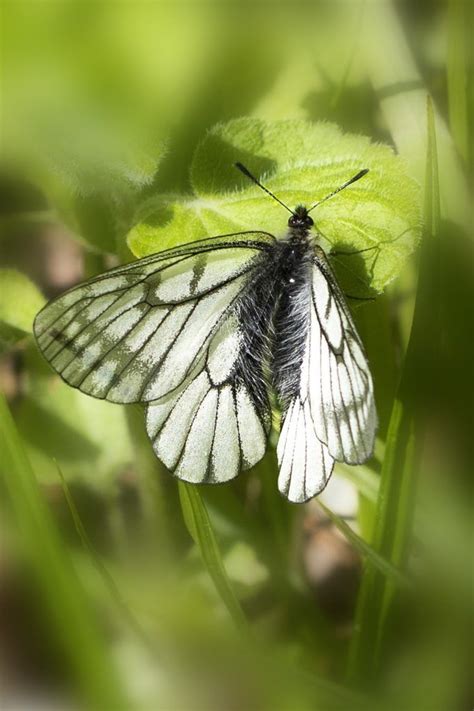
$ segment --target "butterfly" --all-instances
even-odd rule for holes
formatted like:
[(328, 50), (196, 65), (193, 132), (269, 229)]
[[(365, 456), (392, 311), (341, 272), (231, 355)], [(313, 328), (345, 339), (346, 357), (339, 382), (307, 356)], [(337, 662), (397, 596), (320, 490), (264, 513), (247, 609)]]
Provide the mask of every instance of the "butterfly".
[(117, 403), (146, 403), (146, 429), (157, 457), (180, 479), (194, 483), (222, 483), (232, 480), (242, 471), (253, 467), (264, 456), (272, 424), (272, 401), (276, 400), (281, 411), (281, 427), (277, 449), (279, 467), (278, 488), (292, 502), (305, 502), (322, 491), (329, 480), (336, 460), (356, 465), (371, 457), (377, 424), (372, 380), (364, 348), (345, 300), (314, 227), (310, 211), (368, 173), (364, 169), (309, 209), (301, 205), (291, 210), (238, 162), (239, 170), (291, 213), (286, 236), (282, 240), (265, 231), (247, 231), (207, 238), (163, 251), (111, 270), (69, 290), (45, 306), (36, 317), (34, 331), (39, 348), (54, 370), (70, 385), (91, 396)]

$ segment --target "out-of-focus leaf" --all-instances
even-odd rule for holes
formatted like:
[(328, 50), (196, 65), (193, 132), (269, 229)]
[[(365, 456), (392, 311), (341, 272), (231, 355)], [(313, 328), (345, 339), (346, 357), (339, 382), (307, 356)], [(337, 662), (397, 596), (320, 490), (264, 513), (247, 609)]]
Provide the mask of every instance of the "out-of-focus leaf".
[(119, 589), (114, 579), (90, 540), (79, 513), (67, 482), (59, 466), (56, 467), (60, 478), (63, 491), (78, 535), (84, 548), (88, 553), (92, 562), (115, 604), (122, 615), (141, 642), (148, 646), (150, 645), (150, 641), (147, 635), (136, 618), (132, 610), (123, 598)]
[(364, 465), (352, 466), (338, 462), (336, 465), (336, 471), (345, 479), (353, 484), (356, 488), (358, 492), (372, 502), (376, 502), (380, 478), (372, 469)]
[(124, 237), (130, 225), (136, 206), (142, 200), (141, 191), (150, 184), (158, 168), (162, 155), (161, 147), (155, 157), (149, 156), (146, 160), (143, 171), (124, 165), (122, 174), (114, 175), (113, 169), (108, 173), (106, 164), (100, 169), (86, 163), (84, 174), (70, 179), (51, 168), (49, 173), (41, 172), (42, 183), (46, 185), (50, 201), (54, 205), (61, 220), (65, 222), (79, 240), (97, 251), (117, 254), (121, 257), (125, 256), (121, 247), (126, 247)]
[(0, 272), (0, 321), (18, 329), (26, 333), (31, 333), (34, 318), (45, 302), (44, 298), (35, 285), (31, 282), (27, 276), (15, 270), (7, 269), (2, 269)]
[(14, 345), (16, 341), (31, 333), (33, 321), (36, 314), (44, 304), (44, 299), (40, 292), (27, 276), (15, 270), (9, 269), (0, 269), (0, 350), (5, 350)]
[(272, 191), (291, 208), (301, 203), (311, 206), (365, 167), (370, 171), (364, 178), (315, 210), (313, 214), (317, 228), (325, 238), (325, 247), (333, 246), (345, 251), (375, 248), (362, 254), (344, 257), (349, 280), (365, 281), (367, 287), (380, 291), (399, 273), (403, 262), (418, 241), (420, 229), (420, 205), (419, 186), (407, 174), (404, 164), (388, 146), (373, 144), (364, 136), (344, 134), (336, 125), (295, 120), (287, 121), (266, 121), (245, 117), (214, 127), (197, 148), (190, 173), (194, 196), (185, 197), (163, 195), (145, 205), (128, 237), (129, 246), (138, 257), (181, 243), (212, 235), (241, 230), (263, 229), (279, 235), (286, 230), (286, 212), (234, 168), (234, 161), (241, 161)]
[(268, 571), (258, 559), (254, 551), (248, 544), (241, 542), (237, 542), (229, 551), (225, 557), (225, 564), (228, 574), (232, 581), (252, 591), (268, 579)]
[(116, 405), (89, 397), (64, 383), (52, 373), (39, 354), (33, 348), (24, 353), (31, 378), (28, 384), (28, 394), (19, 405), (17, 412), (17, 422), (29, 448), (29, 455), (39, 477), (43, 480), (57, 480), (57, 474), (50, 460), (56, 459), (67, 478), (76, 477), (96, 488), (101, 488), (109, 485), (117, 471), (124, 468), (133, 459), (127, 428), (124, 409)]
[[(379, 108), (399, 153), (408, 163), (410, 174), (424, 184), (426, 149), (425, 121), (427, 88), (419, 69), (419, 58), (415, 56), (400, 14), (394, 2), (373, 2), (367, 5), (366, 20), (360, 43), (372, 85), (379, 97)], [(470, 229), (472, 221), (471, 201), (461, 162), (456, 152), (454, 142), (441, 111), (434, 105), (433, 110), (437, 136), (443, 216), (459, 225)], [(458, 45), (457, 52), (462, 53), (462, 47)], [(450, 88), (454, 87), (450, 76)], [(454, 91), (459, 92), (459, 83)], [(469, 3), (460, 3), (467, 7)]]

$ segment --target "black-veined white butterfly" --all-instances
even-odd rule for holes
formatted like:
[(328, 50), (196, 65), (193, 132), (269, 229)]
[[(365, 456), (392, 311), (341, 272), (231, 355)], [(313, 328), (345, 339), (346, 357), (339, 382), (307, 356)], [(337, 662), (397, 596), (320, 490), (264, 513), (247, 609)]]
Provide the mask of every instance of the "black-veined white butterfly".
[[(87, 394), (117, 403), (147, 403), (146, 427), (156, 455), (180, 479), (195, 483), (223, 483), (256, 464), (264, 456), (271, 427), (270, 392), (275, 394), (282, 412), (282, 424), (277, 448), (280, 490), (291, 502), (304, 502), (322, 491), (330, 478), (335, 460), (356, 464), (365, 461), (372, 453), (377, 422), (371, 376), (361, 340), (326, 255), (311, 232), (313, 221), (309, 214), (322, 200), (307, 210), (303, 205), (291, 210), (257, 180), (242, 164), (235, 165), (290, 212), (287, 236), (282, 240), (260, 230), (213, 237), (180, 246), (114, 269), (77, 286), (48, 304), (38, 315), (33, 327), (39, 347), (55, 371), (69, 384)], [(327, 196), (325, 201), (367, 173), (363, 170)]]

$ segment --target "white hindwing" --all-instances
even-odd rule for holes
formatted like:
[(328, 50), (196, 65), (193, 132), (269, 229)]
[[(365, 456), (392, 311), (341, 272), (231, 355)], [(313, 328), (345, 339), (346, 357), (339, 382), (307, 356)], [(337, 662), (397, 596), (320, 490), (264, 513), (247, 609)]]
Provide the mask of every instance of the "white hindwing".
[(309, 310), (309, 315), (301, 365), (299, 392), (294, 396), (285, 413), (277, 449), (278, 459), (280, 466), (279, 489), (291, 501), (299, 503), (306, 501), (321, 492), (326, 485), (332, 472), (334, 460), (355, 464), (365, 461), (372, 453), (377, 423), (372, 380), (364, 350), (342, 293), (332, 273), (322, 250), (316, 249), (309, 293), (302, 300), (302, 308)]
[(157, 401), (149, 404), (147, 410), (147, 431), (156, 454), (179, 479), (195, 483), (221, 483), (235, 478), (242, 469), (248, 469), (259, 461), (264, 455), (271, 422), (270, 407), (258, 408), (251, 393), (239, 376), (239, 355), (242, 344), (240, 326), (236, 313), (232, 313), (225, 320), (213, 337), (204, 355), (196, 365), (192, 373), (176, 391)]

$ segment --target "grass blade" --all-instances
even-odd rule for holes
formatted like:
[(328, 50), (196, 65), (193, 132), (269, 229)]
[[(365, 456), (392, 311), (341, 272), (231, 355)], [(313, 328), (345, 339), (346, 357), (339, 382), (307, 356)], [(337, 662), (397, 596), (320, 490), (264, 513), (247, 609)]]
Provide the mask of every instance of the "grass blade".
[[(412, 327), (400, 381), (389, 424), (377, 503), (372, 546), (378, 554), (398, 568), (403, 567), (406, 558), (408, 541), (410, 536), (413, 510), (414, 478), (417, 463), (420, 421), (417, 401), (422, 402), (430, 382), (430, 370), (427, 366), (436, 356), (436, 332), (439, 337), (439, 318), (437, 314), (438, 272), (439, 262), (436, 258), (436, 236), (439, 228), (440, 210), (435, 124), (431, 102), (428, 102), (427, 124), (428, 142), (425, 194), (425, 236), (420, 264), (420, 272)], [(374, 678), (381, 664), (386, 627), (396, 590), (393, 581), (372, 565), (366, 564), (358, 598), (355, 629), (349, 653), (348, 676), (353, 681), (370, 680)], [(433, 357), (426, 353), (426, 343), (432, 343)]]
[(219, 549), (205, 505), (197, 486), (180, 481), (178, 485), (184, 521), (191, 536), (199, 548), (202, 558), (212, 580), (221, 599), (228, 610), (237, 627), (242, 628), (247, 627), (247, 621), (239, 602), (233, 590), (226, 572)]
[(368, 560), (377, 570), (387, 578), (392, 579), (395, 584), (399, 586), (405, 586), (409, 585), (409, 581), (406, 575), (399, 570), (391, 563), (378, 554), (365, 540), (355, 533), (349, 525), (338, 515), (323, 504), (321, 500), (317, 502), (327, 516), (341, 532), (344, 536), (362, 556)]
[(50, 514), (42, 498), (32, 469), (4, 396), (0, 393), (0, 450), (2, 454), (2, 472), (13, 507), (23, 542), (37, 581), (39, 591), (49, 614), (57, 641), (67, 658), (75, 675), (79, 689), (89, 709), (120, 709), (128, 707), (111, 659), (89, 610), (81, 584), (61, 543)]
[[(387, 452), (382, 468), (379, 493), (376, 510), (372, 547), (376, 554), (395, 566), (403, 566), (404, 556), (411, 518), (411, 495), (414, 464), (413, 451), (414, 429), (413, 419), (404, 397), (407, 370), (406, 365), (403, 372), (398, 395), (394, 404), (387, 439)], [(392, 595), (394, 581), (368, 559), (365, 566), (357, 603), (356, 620), (349, 656), (348, 677), (353, 681), (373, 678), (379, 665), (381, 643), (383, 638), (387, 614), (387, 595)]]
[(468, 4), (463, 0), (450, 0), (448, 7), (448, 41), (447, 74), (449, 119), (451, 131), (458, 150), (463, 159), (467, 162), (469, 139), (467, 98), (468, 94), (467, 51)]
[(85, 529), (66, 480), (57, 462), (56, 466), (66, 501), (68, 506), (78, 535), (84, 548), (89, 554), (93, 564), (98, 572), (117, 607), (135, 634), (144, 644), (148, 648), (152, 649), (152, 645), (151, 641), (142, 628), (123, 598), (115, 581), (91, 542)]

